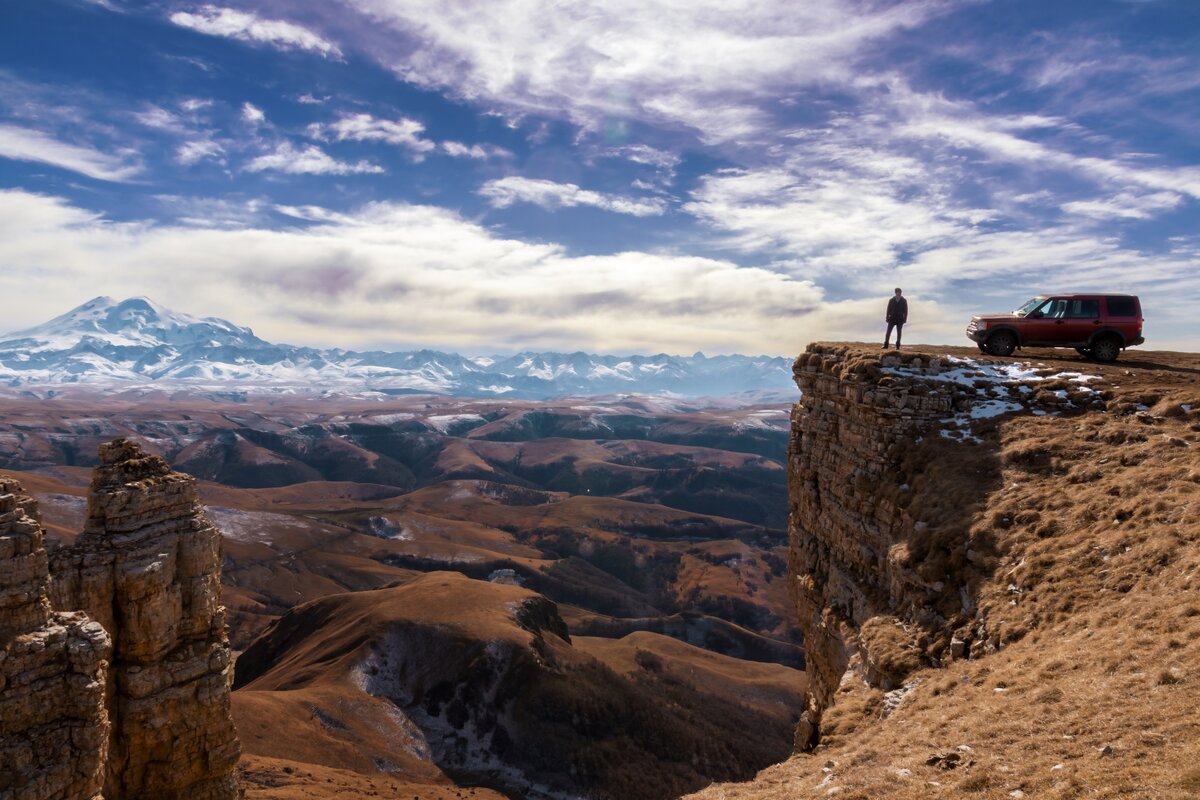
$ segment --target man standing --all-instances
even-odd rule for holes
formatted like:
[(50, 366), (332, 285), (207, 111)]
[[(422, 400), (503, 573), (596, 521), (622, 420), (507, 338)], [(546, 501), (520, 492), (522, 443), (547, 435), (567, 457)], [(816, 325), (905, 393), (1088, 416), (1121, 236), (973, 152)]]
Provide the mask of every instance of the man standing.
[(887, 329), (883, 349), (888, 349), (892, 331), (895, 327), (896, 335), (896, 349), (900, 349), (901, 343), (902, 328), (907, 320), (907, 301), (902, 295), (902, 288), (896, 287), (894, 296), (889, 301), (886, 314)]

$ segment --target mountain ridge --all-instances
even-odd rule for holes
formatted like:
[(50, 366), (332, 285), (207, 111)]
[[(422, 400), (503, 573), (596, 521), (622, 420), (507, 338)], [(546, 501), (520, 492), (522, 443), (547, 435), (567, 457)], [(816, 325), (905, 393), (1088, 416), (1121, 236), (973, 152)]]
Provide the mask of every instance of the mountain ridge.
[(570, 353), (525, 351), (515, 354), (469, 358), (459, 354), (428, 349), (404, 351), (325, 349), (273, 343), (254, 335), (253, 330), (215, 317), (198, 317), (166, 308), (143, 296), (119, 300), (102, 295), (40, 325), (0, 336), (0, 386), (19, 387), (82, 385), (103, 390), (143, 386), (255, 389), (268, 392), (376, 393), (381, 395), (416, 393), (532, 399), (628, 393), (721, 396), (750, 392), (790, 391), (790, 363), (783, 357), (731, 355), (600, 355), (578, 351)]

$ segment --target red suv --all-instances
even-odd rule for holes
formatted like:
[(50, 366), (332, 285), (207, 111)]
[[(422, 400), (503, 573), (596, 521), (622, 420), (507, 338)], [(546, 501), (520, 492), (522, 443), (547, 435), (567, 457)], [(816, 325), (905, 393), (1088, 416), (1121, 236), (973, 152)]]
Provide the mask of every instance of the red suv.
[(1009, 356), (1016, 348), (1027, 346), (1073, 347), (1081, 354), (1102, 362), (1113, 362), (1125, 347), (1143, 344), (1143, 318), (1138, 297), (1130, 295), (1104, 294), (1039, 295), (1011, 313), (975, 315), (966, 329), (967, 336), (976, 342), (981, 350), (996, 356)]

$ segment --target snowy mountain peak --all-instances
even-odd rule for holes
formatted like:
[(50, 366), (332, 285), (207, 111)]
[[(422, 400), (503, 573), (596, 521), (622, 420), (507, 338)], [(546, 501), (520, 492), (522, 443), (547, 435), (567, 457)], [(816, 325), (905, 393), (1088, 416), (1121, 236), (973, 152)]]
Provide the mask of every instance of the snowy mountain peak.
[(146, 297), (134, 297), (119, 301), (107, 296), (99, 296), (37, 327), (12, 333), (0, 339), (0, 347), (27, 341), (34, 351), (68, 349), (87, 338), (116, 347), (154, 347), (164, 345), (186, 345), (204, 341), (227, 344), (263, 343), (254, 336), (252, 331), (217, 318), (201, 318), (171, 310)]
[(618, 357), (583, 353), (533, 352), (467, 359), (457, 354), (426, 350), (396, 353), (314, 349), (275, 344), (257, 338), (251, 330), (217, 318), (201, 318), (168, 309), (143, 296), (119, 300), (101, 295), (42, 325), (0, 337), (0, 386), (19, 387), (82, 384), (107, 390), (143, 386), (222, 392), (236, 391), (311, 392), (314, 388), (333, 393), (422, 393), (543, 399), (569, 395), (582, 396), (618, 393), (692, 395), (723, 395), (764, 390), (794, 392), (788, 361), (782, 358), (733, 356), (713, 358), (664, 355)]

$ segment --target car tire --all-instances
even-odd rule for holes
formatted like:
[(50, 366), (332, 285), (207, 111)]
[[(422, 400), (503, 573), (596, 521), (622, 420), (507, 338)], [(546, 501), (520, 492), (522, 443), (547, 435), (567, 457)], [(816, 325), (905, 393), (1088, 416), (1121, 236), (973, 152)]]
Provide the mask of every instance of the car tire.
[(1016, 348), (1017, 344), (1017, 340), (1015, 335), (1009, 331), (998, 331), (990, 336), (987, 341), (987, 352), (992, 355), (1004, 357), (1012, 354)]
[(1103, 363), (1109, 363), (1114, 361), (1118, 358), (1121, 348), (1121, 343), (1115, 336), (1109, 335), (1105, 335), (1095, 340), (1092, 344), (1090, 351), (1091, 357), (1097, 361)]

